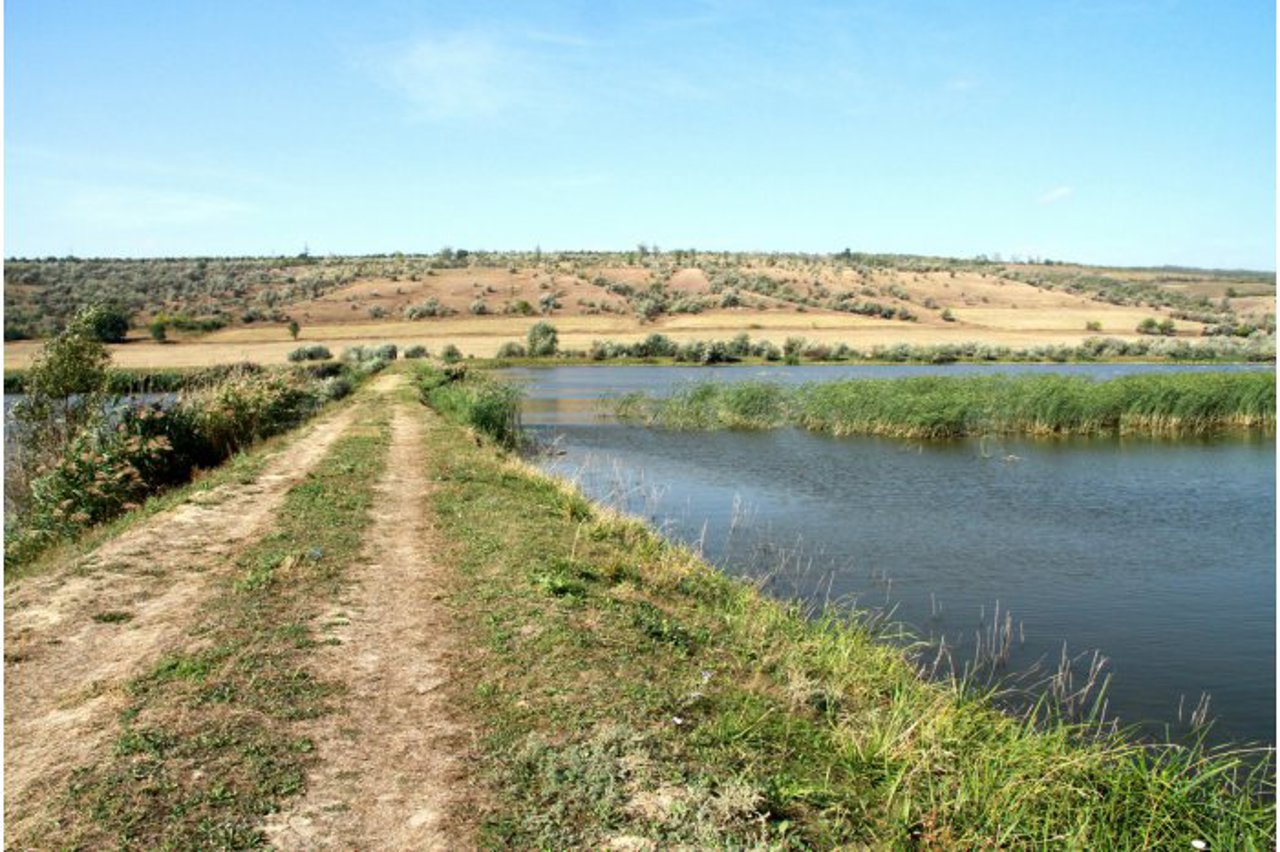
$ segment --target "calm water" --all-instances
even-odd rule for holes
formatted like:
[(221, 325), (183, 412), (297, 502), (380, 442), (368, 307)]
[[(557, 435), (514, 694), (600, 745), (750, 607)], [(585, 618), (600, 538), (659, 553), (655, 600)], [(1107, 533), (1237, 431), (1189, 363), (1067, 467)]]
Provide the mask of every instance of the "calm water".
[[(658, 392), (709, 371), (656, 368), (558, 368), (515, 372), (530, 388), (527, 422), (562, 451), (545, 465), (577, 480), (589, 494), (645, 516), (679, 540), (700, 544), (707, 556), (733, 573), (776, 576), (770, 585), (782, 594), (856, 598), (861, 607), (896, 607), (895, 615), (924, 635), (947, 636), (960, 660), (999, 607), (1014, 617), (1015, 639), (1010, 670), (1057, 662), (1065, 642), (1071, 654), (1099, 649), (1110, 661), (1109, 712), (1127, 722), (1171, 723), (1175, 734), (1180, 703), (1185, 719), (1204, 691), (1211, 695), (1215, 740), (1275, 741), (1275, 445), (1272, 437), (1246, 436), (1186, 441), (1128, 439), (908, 441), (874, 438), (833, 438), (790, 429), (770, 432), (666, 432), (602, 421), (590, 413), (601, 395), (634, 389)], [(839, 376), (974, 372), (975, 368), (766, 368), (768, 376), (792, 382)], [(1071, 366), (1071, 370), (1107, 375), (1144, 368), (1139, 365)], [(760, 377), (761, 367), (713, 370), (716, 378)]]

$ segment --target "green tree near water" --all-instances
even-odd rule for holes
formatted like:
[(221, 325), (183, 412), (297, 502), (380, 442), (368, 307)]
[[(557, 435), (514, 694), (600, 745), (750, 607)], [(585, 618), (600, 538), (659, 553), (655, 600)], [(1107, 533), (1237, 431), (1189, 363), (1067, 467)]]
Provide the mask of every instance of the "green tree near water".
[(10, 457), (6, 460), (5, 483), (6, 531), (9, 525), (8, 519), (22, 514), (30, 499), (32, 479), (60, 458), (75, 438), (97, 427), (102, 421), (107, 400), (107, 382), (110, 354), (94, 328), (94, 307), (81, 311), (62, 332), (47, 341), (26, 373), (23, 399), (13, 408), (14, 439), (10, 445)]
[(15, 421), (27, 434), (22, 437), (52, 450), (60, 450), (71, 437), (100, 418), (106, 398), (107, 374), (111, 356), (99, 335), (101, 316), (96, 306), (81, 311), (60, 334), (46, 342), (25, 376), (25, 397), (15, 408)]

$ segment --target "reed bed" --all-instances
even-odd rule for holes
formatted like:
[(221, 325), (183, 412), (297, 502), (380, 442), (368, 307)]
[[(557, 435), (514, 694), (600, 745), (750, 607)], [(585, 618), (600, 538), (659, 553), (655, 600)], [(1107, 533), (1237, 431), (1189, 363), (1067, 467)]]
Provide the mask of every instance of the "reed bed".
[(1068, 435), (1139, 434), (1169, 436), (1209, 434), (1229, 430), (1274, 430), (1276, 413), (1275, 374), (1269, 372), (1142, 373), (1102, 381), (1066, 375), (942, 377), (832, 381), (789, 387), (769, 382), (695, 383), (664, 399), (636, 393), (618, 400), (614, 410), (618, 417), (673, 429), (776, 428), (789, 425), (836, 435), (870, 434), (912, 438), (939, 439), (988, 434)]

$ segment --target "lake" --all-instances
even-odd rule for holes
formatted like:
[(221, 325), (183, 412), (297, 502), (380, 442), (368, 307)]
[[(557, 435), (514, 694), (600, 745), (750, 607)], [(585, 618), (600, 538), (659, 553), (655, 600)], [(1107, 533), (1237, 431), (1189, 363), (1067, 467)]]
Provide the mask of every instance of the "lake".
[(1224, 369), (1123, 364), (673, 368), (657, 367), (520, 369), (505, 372), (526, 387), (525, 425), (561, 453), (543, 459), (544, 468), (576, 480), (589, 496), (647, 518), (670, 537), (694, 545), (730, 574), (772, 578), (766, 588), (784, 596), (853, 601), (858, 607), (887, 610), (923, 637), (945, 637), (958, 665), (990, 631), (994, 613), (1014, 624), (1007, 671), (1055, 668), (1065, 646), (1072, 657), (1097, 650), (1109, 660), (1108, 714), (1153, 734), (1179, 736), (1203, 693), (1210, 695), (1211, 741), (1275, 742), (1275, 437), (1237, 434), (1208, 439), (1168, 440), (1142, 438), (992, 439), (925, 442), (866, 437), (838, 438), (796, 430), (672, 432), (620, 424), (598, 417), (601, 398), (634, 390), (663, 393), (688, 380), (762, 378), (791, 383), (834, 378), (1048, 371), (1107, 376), (1148, 369)]

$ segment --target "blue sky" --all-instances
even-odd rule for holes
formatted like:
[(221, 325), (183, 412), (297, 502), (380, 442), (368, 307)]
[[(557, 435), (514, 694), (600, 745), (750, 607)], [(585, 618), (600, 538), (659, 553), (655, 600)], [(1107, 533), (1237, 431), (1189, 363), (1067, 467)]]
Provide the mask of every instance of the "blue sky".
[(625, 249), (643, 243), (714, 250), (871, 251), (968, 256), (983, 253), (1129, 265), (1168, 264), (1275, 269), (1275, 5), (1270, 2), (736, 2), (318, 2), (118, 3), (11, 0), (5, 4), (5, 256), (149, 256), (249, 254), (431, 252), (443, 246), (497, 249)]

